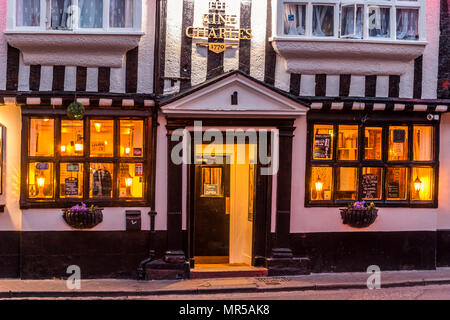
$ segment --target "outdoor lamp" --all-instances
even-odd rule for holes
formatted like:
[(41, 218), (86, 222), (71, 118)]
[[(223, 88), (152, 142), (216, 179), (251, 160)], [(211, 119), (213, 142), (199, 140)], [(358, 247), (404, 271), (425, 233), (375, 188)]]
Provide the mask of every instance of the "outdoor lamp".
[(422, 183), (423, 184), (421, 180), (420, 180), (418, 176), (417, 176), (414, 183), (415, 190), (416, 192), (420, 192), (420, 191), (422, 187)]

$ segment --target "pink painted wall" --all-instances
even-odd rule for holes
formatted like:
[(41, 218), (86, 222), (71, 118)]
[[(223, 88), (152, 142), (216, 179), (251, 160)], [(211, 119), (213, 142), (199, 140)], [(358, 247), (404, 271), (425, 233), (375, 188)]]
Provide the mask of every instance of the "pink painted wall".
[[(3, 32), (6, 28), (6, 21), (7, 13), (6, 15), (7, 5), (7, 0), (0, 0), (0, 75), (2, 75), (6, 74), (7, 49), (7, 45), (5, 37), (3, 33)], [(1, 76), (3, 77), (0, 77), (0, 90), (5, 90), (6, 86), (6, 77)]]

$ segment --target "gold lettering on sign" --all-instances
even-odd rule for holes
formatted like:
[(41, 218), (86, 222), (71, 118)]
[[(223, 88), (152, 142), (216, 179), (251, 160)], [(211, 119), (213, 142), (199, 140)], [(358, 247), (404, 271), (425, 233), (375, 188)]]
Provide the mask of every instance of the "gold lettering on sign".
[[(203, 14), (201, 19), (203, 27), (188, 26), (185, 31), (186, 38), (203, 38), (214, 39), (217, 41), (230, 39), (235, 40), (248, 40), (252, 39), (252, 30), (249, 28), (237, 28), (238, 20), (237, 16), (223, 13), (227, 7), (225, 2), (221, 1), (210, 1), (208, 6), (210, 10), (218, 11), (222, 11), (222, 13), (209, 13)], [(207, 45), (209, 50), (216, 53), (220, 53), (225, 51), (227, 47), (230, 47), (238, 45), (237, 43), (229, 43), (215, 42), (213, 43), (198, 43), (198, 45)]]

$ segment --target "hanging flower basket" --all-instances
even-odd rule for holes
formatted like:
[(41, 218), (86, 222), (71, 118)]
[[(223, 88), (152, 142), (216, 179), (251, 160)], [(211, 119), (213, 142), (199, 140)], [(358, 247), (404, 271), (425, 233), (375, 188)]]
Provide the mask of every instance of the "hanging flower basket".
[(83, 202), (82, 205), (76, 205), (71, 208), (63, 209), (63, 217), (67, 224), (73, 228), (80, 229), (89, 229), (94, 227), (103, 221), (103, 208), (99, 208), (96, 206), (87, 207)]
[(67, 115), (69, 119), (74, 120), (79, 120), (83, 119), (85, 111), (85, 107), (80, 103), (76, 101), (74, 101), (68, 106), (67, 111)]
[(365, 228), (373, 224), (376, 219), (378, 215), (378, 210), (373, 203), (368, 205), (363, 201), (361, 202), (356, 202), (350, 205), (346, 208), (340, 210), (343, 223), (355, 228)]

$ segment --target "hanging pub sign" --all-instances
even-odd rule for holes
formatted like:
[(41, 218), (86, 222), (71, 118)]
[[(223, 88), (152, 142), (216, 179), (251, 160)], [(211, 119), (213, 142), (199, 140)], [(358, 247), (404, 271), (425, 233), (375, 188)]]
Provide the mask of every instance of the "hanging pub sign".
[(185, 35), (189, 38), (204, 40), (206, 38), (209, 42), (200, 42), (196, 45), (203, 46), (207, 46), (209, 50), (217, 54), (225, 51), (229, 47), (237, 46), (240, 43), (232, 42), (226, 42), (224, 41), (249, 40), (252, 38), (252, 30), (249, 28), (239, 28), (237, 15), (229, 14), (226, 13), (227, 6), (224, 1), (209, 1), (209, 12), (202, 15), (202, 27), (188, 26), (185, 30)]

